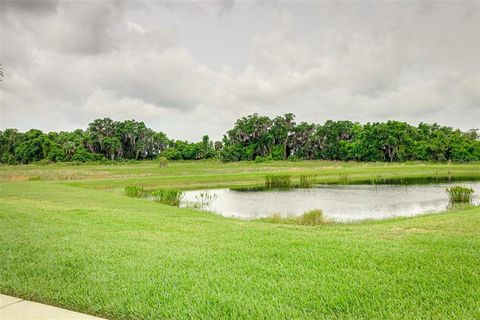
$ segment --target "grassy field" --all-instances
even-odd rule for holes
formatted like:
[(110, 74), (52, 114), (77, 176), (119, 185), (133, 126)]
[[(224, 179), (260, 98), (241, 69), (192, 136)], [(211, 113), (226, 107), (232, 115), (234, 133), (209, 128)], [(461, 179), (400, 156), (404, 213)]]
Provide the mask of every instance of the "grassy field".
[(366, 164), (323, 162), (307, 162), (237, 163), (229, 164), (208, 161), (173, 163), (162, 169), (154, 162), (95, 165), (0, 166), (0, 292), (112, 319), (226, 319), (414, 319), (479, 319), (480, 313), (480, 207), (465, 208), (443, 214), (352, 224), (337, 224), (313, 227), (274, 224), (258, 221), (241, 221), (192, 210), (175, 208), (123, 195), (122, 190), (127, 184), (138, 184), (150, 188), (172, 186), (183, 188), (252, 185), (261, 184), (267, 172), (288, 172), (294, 176), (314, 172), (322, 182), (336, 182), (347, 175), (349, 181), (366, 181), (373, 178), (439, 177), (444, 176), (480, 178), (480, 164), (461, 165), (419, 164)]
[(156, 161), (145, 161), (108, 164), (90, 164), (76, 165), (72, 163), (60, 163), (48, 165), (36, 165), (0, 166), (0, 182), (23, 181), (29, 180), (58, 181), (64, 184), (85, 188), (108, 189), (123, 189), (126, 185), (135, 184), (151, 188), (167, 186), (184, 189), (262, 185), (266, 174), (275, 173), (289, 173), (293, 178), (308, 174), (316, 174), (318, 182), (335, 183), (340, 181), (369, 183), (370, 179), (403, 178), (418, 178), (467, 177), (471, 179), (480, 179), (480, 163), (468, 164), (393, 163), (366, 163), (323, 161), (311, 161), (289, 162), (278, 161), (257, 164), (253, 162), (246, 162), (224, 163), (217, 161), (196, 161), (174, 162), (161, 169)]

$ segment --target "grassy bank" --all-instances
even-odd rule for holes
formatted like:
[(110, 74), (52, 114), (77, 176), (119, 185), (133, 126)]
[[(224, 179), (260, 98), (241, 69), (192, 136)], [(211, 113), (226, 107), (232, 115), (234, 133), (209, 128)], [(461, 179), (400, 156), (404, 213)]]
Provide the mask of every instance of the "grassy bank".
[[(241, 221), (192, 210), (171, 207), (99, 189), (120, 188), (135, 181), (151, 187), (174, 186), (184, 188), (200, 185), (207, 187), (262, 183), (265, 172), (288, 172), (293, 175), (310, 171), (327, 179), (347, 171), (352, 177), (374, 177), (380, 173), (398, 176), (425, 175), (449, 171), (451, 175), (480, 175), (480, 165), (435, 165), (429, 164), (395, 165), (324, 163), (221, 164), (201, 162), (197, 163), (175, 163), (160, 169), (153, 163), (100, 166), (78, 166), (73, 168), (54, 165), (37, 168), (33, 166), (1, 168), (0, 235), (0, 292), (113, 319), (156, 319), (214, 318), (248, 319), (257, 318), (280, 319), (395, 319), (416, 318), (479, 319), (480, 255), (480, 207), (441, 214), (347, 225), (308, 226), (275, 224), (258, 221)], [(39, 176), (53, 181), (24, 181), (30, 176)], [(78, 180), (62, 180), (60, 172), (71, 174)], [(103, 171), (105, 177), (93, 177)], [(17, 172), (17, 178), (12, 180), (12, 172)]]
[(165, 187), (185, 189), (262, 185), (265, 181), (265, 176), (273, 173), (278, 174), (288, 174), (294, 179), (299, 180), (301, 176), (314, 175), (317, 181), (321, 183), (356, 183), (360, 182), (369, 183), (373, 180), (411, 178), (459, 178), (480, 179), (480, 163), (462, 164), (410, 163), (370, 163), (319, 161), (311, 161), (289, 162), (277, 161), (259, 164), (252, 162), (223, 163), (219, 161), (186, 161), (174, 162), (165, 167), (160, 167), (156, 161), (116, 163), (106, 165), (61, 163), (45, 165), (0, 166), (0, 181), (4, 182), (33, 180), (54, 181), (84, 188), (109, 189), (122, 189), (128, 185), (141, 185), (150, 189)]

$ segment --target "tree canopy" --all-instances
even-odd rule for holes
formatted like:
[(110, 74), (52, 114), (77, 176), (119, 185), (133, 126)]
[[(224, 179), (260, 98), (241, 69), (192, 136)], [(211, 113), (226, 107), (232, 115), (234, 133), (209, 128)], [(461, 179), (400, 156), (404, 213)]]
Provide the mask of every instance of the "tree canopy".
[(377, 161), (398, 162), (414, 160), (433, 161), (453, 161), (457, 162), (480, 161), (480, 135), (478, 130), (473, 129), (466, 132), (437, 124), (421, 123), (417, 126), (397, 121), (378, 122), (362, 124), (345, 120), (338, 121), (328, 120), (323, 124), (316, 124), (303, 122), (296, 124), (294, 115), (290, 113), (272, 118), (256, 114), (248, 115), (237, 120), (232, 129), (228, 130), (221, 141), (213, 141), (206, 135), (198, 142), (192, 142), (169, 139), (165, 133), (153, 131), (143, 123), (134, 120), (114, 121), (110, 118), (96, 119), (88, 125), (86, 130), (78, 129), (71, 132), (56, 132), (44, 133), (36, 128), (23, 133), (15, 129), (6, 129), (0, 132), (0, 162), (8, 164), (21, 164), (39, 161), (55, 162), (72, 161), (102, 161), (154, 159), (160, 155), (170, 160), (192, 160), (218, 158), (224, 161), (261, 160), (316, 159), (351, 161)]

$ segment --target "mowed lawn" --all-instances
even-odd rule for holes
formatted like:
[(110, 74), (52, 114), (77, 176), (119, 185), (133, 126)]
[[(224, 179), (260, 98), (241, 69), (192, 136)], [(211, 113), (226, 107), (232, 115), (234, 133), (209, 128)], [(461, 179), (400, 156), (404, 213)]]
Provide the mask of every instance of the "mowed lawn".
[[(136, 183), (156, 182), (148, 186), (165, 186), (186, 176), (184, 188), (192, 185), (215, 186), (229, 180), (223, 176), (239, 177), (238, 183), (259, 183), (263, 172), (277, 171), (329, 173), (332, 178), (346, 170), (350, 176), (374, 177), (388, 172), (389, 165), (348, 165), (328, 163), (225, 165), (214, 163), (209, 170), (204, 163), (171, 164), (168, 172), (155, 173), (155, 163), (124, 165), (128, 174), (109, 171), (111, 166), (104, 166), (105, 177), (95, 177), (90, 173), (102, 167), (77, 166), (73, 169), (84, 173), (80, 180), (60, 181), (62, 166), (18, 166), (19, 179), (13, 179), (4, 172), (16, 172), (15, 167), (0, 167), (1, 185), (0, 212), (0, 292), (112, 319), (382, 319), (480, 319), (480, 207), (418, 217), (352, 224), (337, 224), (313, 227), (269, 224), (265, 222), (228, 219), (212, 214), (165, 206), (142, 199), (128, 198), (118, 191), (133, 179)], [(391, 174), (397, 177), (448, 173), (454, 175), (478, 174), (479, 165), (458, 166), (413, 164), (392, 166)], [(43, 174), (44, 181), (18, 181)], [(139, 171), (137, 179), (135, 171), (145, 165), (143, 174)]]

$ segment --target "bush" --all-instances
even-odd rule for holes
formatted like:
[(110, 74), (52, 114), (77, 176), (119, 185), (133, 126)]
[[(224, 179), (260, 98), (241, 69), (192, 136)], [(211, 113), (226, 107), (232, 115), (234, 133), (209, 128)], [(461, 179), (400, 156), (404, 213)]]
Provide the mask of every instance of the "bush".
[(157, 202), (173, 206), (179, 206), (181, 201), (183, 197), (184, 196), (183, 191), (175, 189), (157, 189), (152, 192), (151, 195), (154, 201)]
[(284, 156), (284, 146), (282, 145), (277, 145), (272, 148), (271, 155), (268, 156), (274, 160), (283, 160)]
[(12, 165), (17, 164), (17, 161), (14, 155), (6, 153), (4, 153), (2, 157), (1, 162), (7, 164)]
[(260, 156), (256, 156), (255, 161), (255, 163), (261, 163), (265, 162), (265, 158)]
[(125, 194), (130, 197), (136, 198), (140, 198), (144, 196), (144, 191), (143, 187), (134, 186), (130, 185), (132, 186), (126, 186), (125, 189)]
[(451, 204), (458, 203), (472, 203), (473, 199), (474, 190), (471, 188), (461, 186), (457, 185), (450, 188), (446, 188), (447, 193), (448, 192), (449, 196), (449, 200)]
[(224, 146), (224, 148), (220, 151), (220, 155), (219, 155), (222, 162), (228, 162), (241, 161), (242, 159), (243, 151), (241, 147), (237, 146)]
[(182, 160), (182, 153), (178, 150), (174, 148), (169, 148), (161, 152), (161, 157), (163, 157), (169, 160)]
[(167, 158), (162, 156), (158, 158), (159, 166), (160, 167), (162, 168), (167, 166), (169, 162)]
[(262, 163), (266, 162), (273, 161), (273, 159), (270, 155), (265, 157), (257, 156), (256, 155), (255, 162), (256, 163)]
[(287, 189), (291, 187), (291, 179), (290, 175), (286, 174), (282, 174), (284, 175), (269, 175), (265, 176), (265, 187), (269, 189), (274, 188)]

